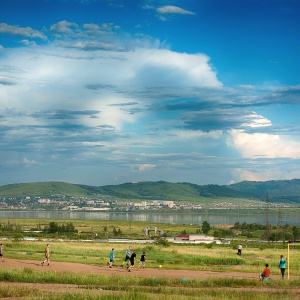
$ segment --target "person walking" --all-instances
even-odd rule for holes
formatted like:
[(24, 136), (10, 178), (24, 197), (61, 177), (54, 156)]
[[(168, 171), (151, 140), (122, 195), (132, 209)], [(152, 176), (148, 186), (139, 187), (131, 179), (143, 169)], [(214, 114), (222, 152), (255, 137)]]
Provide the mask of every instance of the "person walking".
[(139, 269), (142, 265), (143, 270), (145, 268), (146, 256), (145, 250), (142, 254), (137, 268)]
[(43, 267), (44, 263), (47, 263), (48, 267), (50, 264), (50, 246), (48, 243), (45, 248), (45, 259), (41, 264)]
[(129, 264), (131, 257), (131, 246), (128, 246), (130, 247), (126, 250), (125, 257), (125, 258), (122, 264), (121, 263), (121, 267), (124, 267), (124, 264), (127, 263), (127, 268), (129, 265)]
[(1, 242), (0, 247), (0, 256), (2, 260), (2, 262), (4, 262), (4, 258), (3, 249), (3, 245)]
[(279, 266), (281, 273), (282, 279), (284, 279), (285, 272), (286, 266), (286, 258), (285, 260), (283, 255), (280, 255), (280, 259)]
[(128, 268), (127, 266), (128, 272), (131, 272), (131, 268), (134, 268), (136, 257), (136, 251), (135, 249), (131, 255), (130, 260), (130, 265)]
[(113, 250), (115, 250), (113, 247), (111, 253), (110, 251), (109, 260), (109, 268), (112, 268), (114, 261), (115, 255), (115, 251)]

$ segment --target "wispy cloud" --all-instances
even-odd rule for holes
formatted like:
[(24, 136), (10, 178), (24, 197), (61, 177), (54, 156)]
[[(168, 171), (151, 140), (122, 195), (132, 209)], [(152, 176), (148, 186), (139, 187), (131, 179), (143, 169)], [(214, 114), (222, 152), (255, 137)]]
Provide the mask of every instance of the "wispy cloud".
[(5, 24), (7, 23), (0, 23), (0, 33), (15, 35), (26, 37), (35, 38), (41, 39), (45, 41), (47, 40), (47, 38), (45, 34), (39, 31), (35, 30), (30, 27), (21, 27)]
[(7, 77), (1, 76), (0, 77), (0, 85), (8, 85), (8, 86), (17, 84), (15, 80)]
[(76, 23), (72, 22), (69, 22), (65, 20), (52, 25), (50, 28), (50, 31), (61, 34), (72, 34), (77, 31), (79, 27)]
[(164, 14), (162, 15), (169, 14), (175, 14), (190, 15), (194, 15), (195, 13), (181, 8), (176, 6), (166, 5), (168, 6), (163, 6), (156, 9), (156, 11), (160, 14)]

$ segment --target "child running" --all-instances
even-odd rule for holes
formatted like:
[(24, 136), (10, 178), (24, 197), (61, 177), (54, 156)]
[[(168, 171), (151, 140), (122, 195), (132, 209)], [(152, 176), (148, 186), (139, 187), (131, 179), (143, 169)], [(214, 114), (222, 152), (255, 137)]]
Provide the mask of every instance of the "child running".
[(131, 265), (127, 267), (129, 273), (130, 271), (131, 273), (131, 268), (134, 268), (134, 266), (136, 258), (136, 250), (134, 250), (130, 258), (130, 261)]
[(122, 264), (121, 265), (122, 268), (126, 262), (127, 264), (127, 268), (128, 268), (131, 256), (131, 246), (129, 246), (129, 247), (126, 251), (125, 258)]
[(113, 250), (115, 250), (113, 247), (111, 253), (110, 251), (109, 260), (109, 268), (112, 268), (114, 261), (115, 255), (115, 251)]
[(143, 270), (145, 267), (146, 255), (145, 251), (144, 251), (141, 256), (138, 266), (139, 269), (142, 265)]

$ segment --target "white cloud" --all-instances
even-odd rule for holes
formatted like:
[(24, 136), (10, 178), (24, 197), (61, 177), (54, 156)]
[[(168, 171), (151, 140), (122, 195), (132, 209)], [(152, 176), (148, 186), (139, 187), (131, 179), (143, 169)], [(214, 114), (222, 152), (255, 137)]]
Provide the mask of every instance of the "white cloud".
[[(11, 50), (6, 57), (0, 58), (0, 63), (21, 71), (13, 79), (1, 78), (3, 87), (0, 92), (1, 103), (2, 109), (17, 108), (21, 111), (74, 110), (94, 110), (100, 112), (92, 118), (88, 116), (77, 116), (76, 122), (91, 126), (109, 125), (119, 130), (126, 124), (133, 124), (144, 115), (142, 111), (150, 99), (138, 98), (130, 93), (132, 89), (138, 94), (145, 91), (145, 87), (181, 87), (181, 93), (184, 93), (184, 87), (217, 87), (221, 86), (207, 56), (202, 54), (194, 54), (180, 53), (162, 49), (150, 49), (140, 48), (133, 52), (95, 51), (91, 60), (89, 55), (81, 56), (81, 52), (75, 49), (70, 50), (62, 48), (42, 47), (37, 46), (29, 49), (22, 48)], [(136, 103), (129, 109), (140, 109), (139, 113), (131, 113), (123, 107), (114, 104), (125, 104), (129, 102)], [(85, 87), (93, 84), (104, 87), (94, 90)], [(124, 90), (123, 94), (111, 88), (106, 89), (105, 85), (114, 87), (117, 82), (117, 90)], [(39, 119), (38, 122), (51, 122), (48, 120), (43, 120)], [(51, 119), (52, 124), (60, 120)], [(36, 124), (37, 120), (32, 120), (32, 124)], [(15, 84), (13, 89), (8, 85)]]
[(64, 20), (54, 24), (50, 27), (50, 31), (57, 37), (59, 38), (67, 36), (74, 38), (78, 38), (85, 39), (91, 42), (93, 42), (101, 36), (103, 39), (104, 33), (108, 35), (113, 33), (114, 31), (118, 31), (121, 27), (111, 22), (109, 23), (103, 23), (100, 25), (93, 23), (86, 23), (81, 26), (74, 22), (70, 22), (66, 20)]
[(191, 54), (174, 52), (169, 50), (161, 49), (138, 49), (133, 53), (129, 53), (127, 57), (133, 61), (135, 65), (134, 72), (130, 72), (136, 79), (141, 78), (149, 86), (160, 86), (164, 85), (179, 86), (208, 87), (222, 87), (221, 83), (217, 78), (216, 74), (209, 62), (209, 57), (203, 54)]
[(154, 164), (140, 164), (142, 165), (138, 165), (138, 171), (141, 172), (145, 172), (156, 168), (156, 165)]
[(148, 10), (155, 9), (155, 7), (151, 5), (145, 5), (141, 7), (143, 8), (142, 9)]
[(35, 30), (30, 27), (26, 27), (24, 28), (16, 26), (9, 25), (5, 23), (1, 23), (0, 26), (0, 33), (4, 33), (21, 36), (33, 38), (38, 38), (43, 40), (47, 40), (47, 38), (42, 32)]
[(64, 34), (71, 34), (78, 29), (78, 25), (77, 24), (73, 22), (69, 22), (65, 20), (52, 25), (50, 28), (51, 31)]
[(167, 132), (169, 136), (173, 136), (176, 140), (192, 140), (206, 138), (219, 139), (222, 137), (223, 133), (223, 131), (219, 130), (206, 132), (198, 130), (171, 130)]
[(92, 23), (88, 23), (83, 25), (83, 29), (90, 33), (98, 34), (100, 32), (111, 32), (111, 31), (120, 29), (120, 26), (113, 23), (102, 23), (100, 27), (99, 25)]
[(89, 24), (84, 24), (83, 27), (83, 29), (90, 31), (98, 31), (100, 30), (100, 26), (96, 24), (92, 23), (87, 23)]
[(84, 50), (117, 50), (115, 45), (110, 43), (105, 43), (97, 41), (76, 41), (74, 42), (61, 42), (60, 45), (66, 48), (74, 48)]
[(253, 133), (249, 134), (241, 130), (230, 130), (230, 139), (227, 140), (227, 144), (237, 149), (241, 154), (245, 158), (249, 158), (253, 159), (258, 158), (289, 158), (296, 159), (300, 158), (300, 142), (287, 137), (273, 134), (263, 133)]
[(264, 117), (254, 112), (253, 112), (243, 117), (245, 121), (245, 122), (241, 124), (241, 126), (248, 127), (256, 128), (263, 127), (268, 127), (272, 125), (271, 121)]
[(24, 159), (23, 157), (23, 159), (19, 161), (20, 160), (9, 160), (5, 161), (5, 165), (12, 166), (16, 166), (21, 165), (26, 167), (31, 165), (35, 165), (39, 163), (34, 160), (31, 160), (25, 157)]
[(37, 45), (34, 41), (30, 41), (26, 39), (22, 40), (21, 39), (20, 43), (27, 46), (36, 46)]
[(192, 15), (196, 14), (190, 11), (185, 10), (179, 7), (175, 6), (167, 5), (169, 6), (164, 6), (157, 8), (157, 12), (160, 14), (178, 14), (191, 15)]
[(257, 88), (255, 86), (248, 84), (241, 84), (239, 85), (238, 86), (238, 87), (243, 89), (250, 90), (254, 90)]

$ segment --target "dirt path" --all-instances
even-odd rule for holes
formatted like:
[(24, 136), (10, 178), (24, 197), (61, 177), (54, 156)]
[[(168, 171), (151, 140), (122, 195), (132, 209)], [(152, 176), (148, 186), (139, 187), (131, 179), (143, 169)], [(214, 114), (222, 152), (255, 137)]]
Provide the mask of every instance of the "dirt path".
[[(136, 277), (140, 277), (173, 278), (189, 280), (194, 279), (203, 280), (211, 278), (239, 278), (258, 279), (258, 274), (254, 273), (230, 272), (216, 272), (187, 270), (170, 270), (155, 268), (148, 268), (136, 270), (136, 268), (129, 273), (125, 268), (117, 267), (109, 268), (108, 266), (90, 265), (77, 263), (57, 262), (51, 262), (49, 266), (42, 266), (40, 261), (36, 261), (16, 259), (6, 259), (5, 262), (0, 262), (0, 267), (10, 269), (21, 269), (28, 268), (46, 272), (50, 271), (78, 273), (85, 274), (93, 274), (117, 276)], [(0, 282), (0, 286), (14, 286), (38, 289), (38, 290), (46, 292), (71, 293), (86, 293), (86, 289), (81, 288), (77, 285), (67, 284), (52, 284), (30, 283)], [(254, 290), (268, 293), (268, 290), (273, 292), (280, 291), (282, 292), (285, 289), (277, 288), (270, 288), (266, 286), (262, 286), (260, 287), (249, 287), (243, 288), (243, 290), (254, 291)], [(300, 299), (295, 295), (300, 295), (300, 288), (293, 288), (288, 290), (296, 296), (291, 299)], [(280, 275), (272, 275), (272, 279), (276, 280), (280, 280)], [(105, 291), (100, 289), (102, 294), (112, 293), (112, 291)], [(90, 291), (92, 293), (100, 293), (98, 289)], [(13, 300), (19, 298), (6, 298), (6, 300)], [(233, 290), (239, 289), (241, 288), (227, 288)]]
[[(208, 271), (186, 270), (170, 270), (155, 268), (135, 269), (130, 272), (127, 272), (126, 268), (122, 268), (118, 266), (111, 268), (107, 266), (92, 265), (76, 263), (60, 262), (51, 262), (49, 266), (45, 265), (41, 266), (41, 261), (15, 259), (5, 259), (5, 262), (0, 262), (0, 268), (12, 268), (21, 269), (28, 268), (36, 270), (45, 271), (71, 272), (85, 274), (94, 274), (115, 275), (137, 277), (177, 278), (196, 279), (202, 280), (210, 278), (245, 278), (258, 279), (258, 274), (254, 273), (232, 272), (214, 272)], [(280, 275), (272, 275), (272, 279), (280, 279)]]

